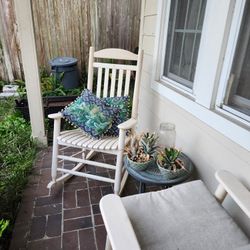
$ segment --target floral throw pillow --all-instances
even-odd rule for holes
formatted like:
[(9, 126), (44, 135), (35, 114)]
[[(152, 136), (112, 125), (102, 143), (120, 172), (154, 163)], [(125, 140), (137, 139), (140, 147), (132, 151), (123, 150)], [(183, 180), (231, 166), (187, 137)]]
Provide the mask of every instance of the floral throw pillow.
[(62, 112), (64, 117), (70, 122), (77, 127), (79, 127), (94, 138), (100, 138), (112, 125), (113, 119), (117, 110), (111, 106), (107, 106), (102, 100), (98, 98), (87, 89), (82, 92), (82, 94), (77, 99), (66, 107), (64, 109)]
[(105, 104), (108, 106), (113, 108), (117, 110), (117, 112), (115, 113), (112, 125), (112, 127), (108, 129), (105, 133), (105, 135), (112, 136), (118, 136), (119, 134), (119, 130), (117, 126), (130, 118), (131, 114), (131, 104), (130, 97), (128, 96), (123, 96), (121, 97), (109, 97), (101, 99), (105, 102)]

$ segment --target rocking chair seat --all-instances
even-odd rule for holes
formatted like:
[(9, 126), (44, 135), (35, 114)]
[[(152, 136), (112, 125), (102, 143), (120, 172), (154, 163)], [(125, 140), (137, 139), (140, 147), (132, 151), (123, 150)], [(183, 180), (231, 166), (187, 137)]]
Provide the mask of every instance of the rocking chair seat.
[[(109, 150), (117, 150), (118, 148), (118, 137), (108, 137), (108, 136), (97, 139), (91, 137), (83, 131), (80, 129), (73, 129), (75, 130), (70, 130), (61, 132), (57, 139), (59, 145), (72, 146), (81, 148), (85, 148), (91, 150), (95, 149), (96, 150), (104, 150), (102, 151)], [(125, 145), (128, 143), (129, 139), (127, 136), (125, 139)]]

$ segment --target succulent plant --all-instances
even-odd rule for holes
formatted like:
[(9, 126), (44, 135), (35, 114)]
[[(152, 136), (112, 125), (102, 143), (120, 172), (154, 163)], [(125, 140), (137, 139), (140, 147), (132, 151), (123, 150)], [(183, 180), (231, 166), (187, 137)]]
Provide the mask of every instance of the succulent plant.
[(133, 135), (131, 138), (130, 143), (130, 147), (126, 149), (126, 150), (130, 157), (130, 159), (134, 161), (140, 153), (141, 149), (139, 145), (139, 140), (138, 136)]
[(152, 134), (148, 133), (144, 133), (141, 138), (140, 143), (143, 149), (143, 152), (148, 155), (151, 156), (155, 155), (155, 154), (157, 150), (158, 146), (156, 145), (158, 138), (154, 133)]
[(130, 159), (133, 161), (138, 162), (146, 162), (150, 160), (155, 154), (158, 147), (156, 144), (158, 138), (155, 134), (145, 133), (139, 136), (137, 135), (132, 136), (130, 142), (130, 146), (126, 147), (125, 151)]
[(181, 151), (175, 148), (165, 148), (164, 150), (160, 152), (157, 156), (157, 160), (161, 167), (171, 170), (175, 172), (179, 169), (183, 168), (185, 169), (183, 162), (178, 158), (180, 156), (181, 152)]

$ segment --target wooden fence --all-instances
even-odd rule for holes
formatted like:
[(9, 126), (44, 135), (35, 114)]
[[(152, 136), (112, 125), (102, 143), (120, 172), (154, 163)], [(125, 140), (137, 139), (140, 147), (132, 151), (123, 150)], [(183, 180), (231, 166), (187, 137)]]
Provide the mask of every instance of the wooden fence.
[[(138, 46), (139, 34), (140, 10), (140, 4), (141, 0), (32, 0), (32, 7), (35, 30), (35, 34), (38, 57), (40, 67), (45, 67), (49, 69), (48, 61), (53, 58), (59, 56), (72, 56), (78, 59), (78, 66), (81, 71), (85, 70), (88, 59), (88, 51), (91, 44), (97, 49), (109, 47), (123, 48), (132, 51)], [(21, 61), (18, 37), (18, 28), (16, 24), (14, 6), (13, 0), (0, 0), (0, 79), (11, 81), (14, 79), (23, 79), (22, 63)]]

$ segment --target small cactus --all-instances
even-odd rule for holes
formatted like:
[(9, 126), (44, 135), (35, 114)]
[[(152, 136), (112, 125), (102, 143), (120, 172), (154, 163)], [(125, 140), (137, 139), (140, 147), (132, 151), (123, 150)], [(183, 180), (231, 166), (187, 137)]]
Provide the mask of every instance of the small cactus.
[(133, 136), (131, 137), (130, 146), (125, 149), (125, 151), (130, 159), (133, 161), (138, 162), (144, 162), (148, 161), (152, 158), (153, 158), (155, 154), (158, 147), (156, 144), (158, 138), (155, 134), (145, 133), (140, 136)]

